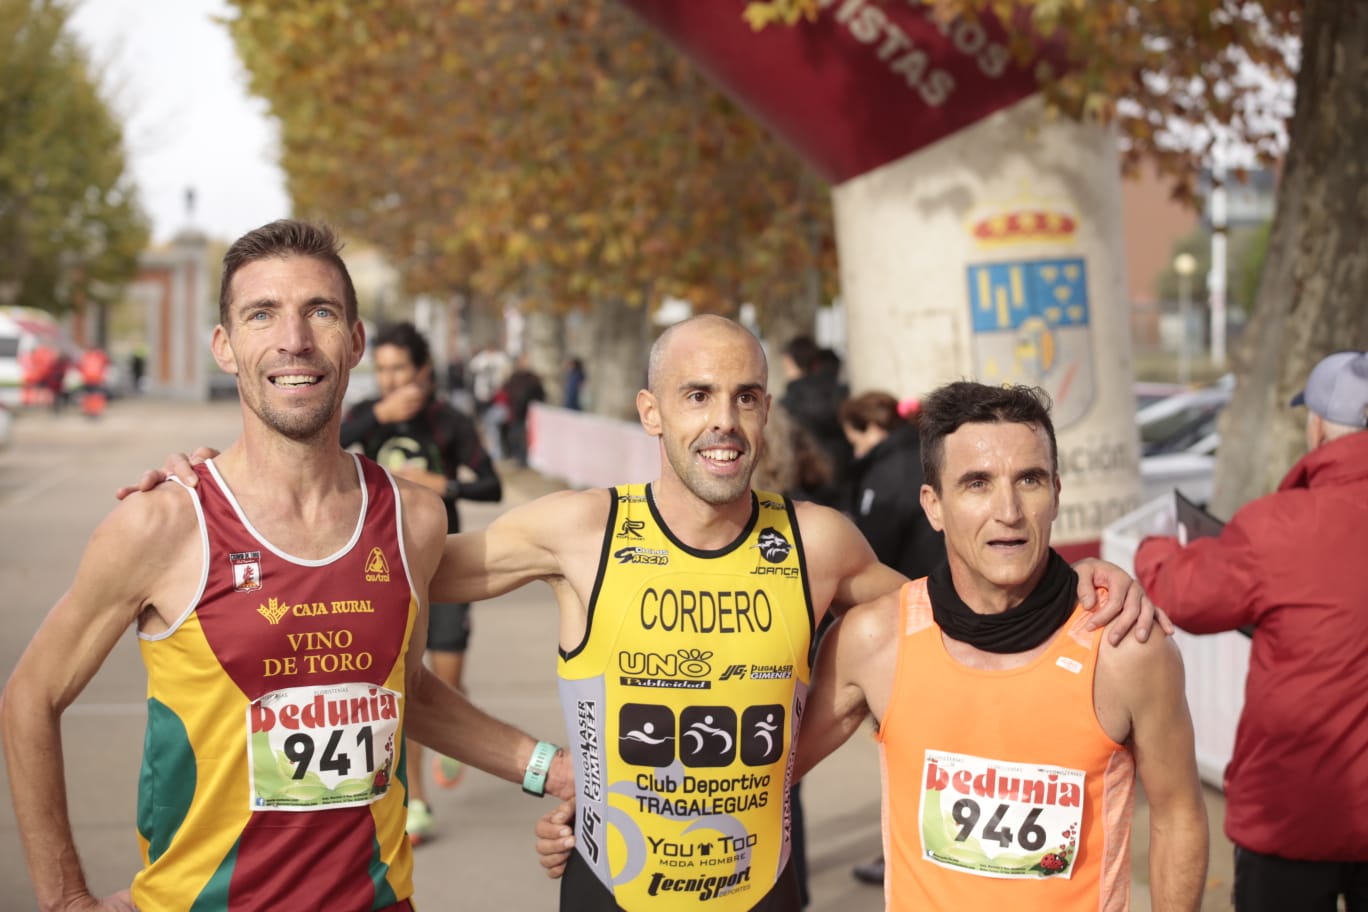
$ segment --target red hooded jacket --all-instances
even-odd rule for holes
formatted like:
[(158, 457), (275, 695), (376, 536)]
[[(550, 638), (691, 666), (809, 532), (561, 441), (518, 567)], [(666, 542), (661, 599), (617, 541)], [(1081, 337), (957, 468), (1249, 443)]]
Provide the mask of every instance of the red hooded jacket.
[[(1368, 432), (1355, 432), (1323, 445), (1299, 460), (1274, 493), (1245, 505), (1216, 538), (1202, 538), (1182, 548), (1172, 537), (1146, 538), (1136, 552), (1135, 573), (1153, 600), (1183, 629), (1200, 635), (1256, 624), (1243, 706), (1231, 761), (1223, 775), (1227, 804), (1225, 832), (1239, 847), (1291, 859), (1315, 861), (1368, 861)], [(1186, 673), (1199, 677), (1203, 669), (1192, 666)]]

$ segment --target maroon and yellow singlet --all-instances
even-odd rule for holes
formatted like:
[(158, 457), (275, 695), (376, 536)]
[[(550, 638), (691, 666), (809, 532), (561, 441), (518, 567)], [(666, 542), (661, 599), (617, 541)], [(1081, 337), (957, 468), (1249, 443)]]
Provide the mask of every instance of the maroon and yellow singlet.
[(137, 826), (145, 865), (133, 881), (132, 898), (142, 912), (260, 912), (286, 910), (361, 912), (410, 908), (412, 857), (405, 831), (405, 785), (402, 763), (405, 651), (417, 611), (403, 550), (397, 487), (381, 468), (357, 457), (364, 498), (352, 537), (337, 553), (318, 560), (299, 559), (276, 548), (256, 531), (211, 462), (196, 468), (200, 482), (190, 493), (200, 520), (204, 566), (199, 594), (165, 633), (139, 638), (148, 677), (148, 726), (139, 788)]

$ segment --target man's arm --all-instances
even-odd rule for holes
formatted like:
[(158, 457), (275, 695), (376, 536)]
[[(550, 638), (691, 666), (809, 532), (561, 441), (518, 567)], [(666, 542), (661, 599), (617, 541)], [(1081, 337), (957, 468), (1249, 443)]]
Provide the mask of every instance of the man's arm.
[[(403, 496), (406, 551), (409, 555), (414, 588), (419, 594), (419, 615), (408, 644), (406, 659), (406, 733), (420, 743), (511, 782), (521, 784), (538, 740), (475, 707), (465, 696), (436, 677), (423, 663), (426, 640), (428, 601), (424, 593), (441, 557), (446, 525), (445, 510), (439, 499), (414, 484), (404, 483), (400, 485)], [(573, 771), (567, 752), (561, 747), (554, 756), (545, 783), (545, 792), (565, 799), (573, 793)]]
[(430, 585), (430, 598), (438, 603), (479, 601), (499, 596), (536, 579), (552, 581), (564, 575), (564, 568), (574, 562), (565, 556), (576, 549), (584, 551), (590, 572), (596, 561), (609, 508), (609, 493), (601, 490), (554, 492), (508, 511), (481, 530), (447, 536), (440, 563)]
[[(527, 733), (482, 711), (468, 700), (466, 696), (443, 682), (421, 664), (423, 649), (416, 630), (410, 652), (407, 692), (406, 734), (425, 746), (510, 782), (521, 785), (538, 740)], [(545, 793), (565, 800), (574, 794), (573, 766), (566, 749), (560, 746), (555, 753), (545, 781)]]
[(443, 459), (448, 467), (450, 480), (456, 481), (459, 467), (464, 466), (474, 474), (474, 480), (457, 483), (455, 491), (448, 491), (453, 497), (470, 501), (497, 502), (502, 499), (502, 484), (492, 461), (480, 442), (478, 433), (471, 419), (454, 409), (448, 408), (441, 419), (450, 423)]
[(1284, 550), (1268, 540), (1280, 530), (1304, 528), (1304, 518), (1287, 517), (1281, 510), (1277, 495), (1251, 503), (1234, 516), (1217, 537), (1198, 538), (1184, 547), (1174, 538), (1167, 536), (1146, 537), (1139, 545), (1134, 561), (1137, 578), (1184, 630), (1201, 634), (1234, 630), (1257, 622), (1261, 613), (1261, 580), (1280, 575), (1276, 563)]
[(870, 676), (890, 675), (885, 687), (891, 688), (891, 669), (884, 653), (891, 648), (896, 654), (897, 589), (872, 603), (854, 608), (828, 628), (820, 644), (798, 738), (794, 777), (796, 782), (822, 760), (844, 744), (871, 712), (864, 687)]
[(1185, 697), (1183, 664), (1177, 646), (1170, 637), (1158, 637), (1143, 645), (1128, 637), (1119, 647), (1105, 649), (1098, 666), (1099, 716), (1107, 726), (1108, 707), (1122, 702), (1129, 717), (1129, 740), (1150, 812), (1149, 869), (1153, 911), (1158, 912), (1195, 912), (1199, 909), (1206, 876), (1209, 840), (1205, 807), (1196, 765), (1193, 727)]
[(812, 589), (813, 605), (818, 621), (828, 608), (839, 615), (855, 605), (873, 601), (888, 592), (897, 590), (907, 579), (899, 572), (879, 562), (868, 542), (849, 518), (835, 510), (809, 502), (798, 502), (795, 507)]
[[(838, 615), (853, 605), (871, 602), (907, 581), (902, 574), (880, 563), (865, 538), (848, 518), (834, 510), (809, 503), (799, 503), (797, 511), (813, 586), (814, 606), (820, 617), (826, 605)], [(1095, 612), (1088, 625), (1092, 628), (1108, 625), (1107, 639), (1114, 644), (1131, 631), (1141, 643), (1148, 639), (1155, 620), (1167, 632), (1172, 633), (1171, 624), (1126, 572), (1113, 564), (1095, 559), (1085, 559), (1074, 566), (1079, 575), (1078, 594), (1081, 604)], [(1099, 605), (1095, 588), (1107, 588), (1111, 597)]]
[(0, 699), (0, 719), (14, 809), (39, 907), (44, 910), (133, 909), (124, 892), (99, 903), (89, 894), (73, 839), (67, 807), (60, 717), (94, 676), (120, 638), (148, 607), (154, 579), (172, 573), (176, 557), (167, 542), (186, 541), (193, 535), (183, 519), (194, 516), (182, 490), (164, 490), (123, 503), (100, 524), (86, 548), (72, 586), (51, 610), (19, 660)]

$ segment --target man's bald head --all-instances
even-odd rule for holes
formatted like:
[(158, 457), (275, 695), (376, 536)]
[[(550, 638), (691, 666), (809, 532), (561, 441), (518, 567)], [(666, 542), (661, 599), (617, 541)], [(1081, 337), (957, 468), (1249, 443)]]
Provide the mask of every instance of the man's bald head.
[(686, 319), (667, 328), (657, 339), (650, 350), (648, 360), (647, 388), (654, 393), (659, 393), (658, 385), (665, 372), (665, 366), (672, 350), (678, 342), (701, 342), (705, 344), (712, 340), (732, 340), (743, 336), (754, 349), (767, 373), (767, 362), (763, 348), (752, 333), (736, 321), (718, 315), (704, 314)]

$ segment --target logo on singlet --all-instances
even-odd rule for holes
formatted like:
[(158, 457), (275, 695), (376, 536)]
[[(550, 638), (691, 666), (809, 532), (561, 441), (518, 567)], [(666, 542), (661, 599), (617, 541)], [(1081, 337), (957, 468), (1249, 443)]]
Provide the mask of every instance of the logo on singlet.
[(234, 576), (234, 585), (235, 591), (243, 592), (259, 590), (261, 586), (261, 555), (259, 551), (229, 553), (229, 560)]
[(278, 625), (280, 621), (289, 610), (289, 604), (278, 602), (277, 598), (273, 597), (269, 599), (268, 604), (259, 606), (257, 610), (272, 626)]
[(616, 537), (634, 540), (642, 540), (641, 530), (645, 528), (646, 524), (644, 520), (636, 520), (628, 518), (624, 520)]
[(373, 547), (368, 557), (365, 566), (365, 581), (370, 582), (390, 582), (390, 567), (380, 547)]
[[(686, 707), (679, 711), (678, 720), (670, 707), (652, 704), (626, 703), (619, 712), (619, 754), (625, 763), (662, 769), (673, 765), (677, 745), (679, 761), (687, 768), (716, 768), (730, 766), (738, 757), (743, 764), (754, 767), (771, 765), (783, 758), (786, 708), (779, 704), (765, 704), (746, 707), (738, 720), (736, 710), (728, 706), (710, 705)], [(686, 792), (701, 789), (690, 778), (685, 787)]]
[(775, 510), (782, 510), (784, 507), (782, 503), (767, 499), (760, 501), (760, 506), (764, 508)]
[(754, 547), (758, 548), (766, 561), (777, 564), (785, 560), (791, 551), (792, 546), (783, 535), (770, 526), (760, 532), (757, 543)]
[(674, 757), (675, 725), (674, 716), (668, 707), (656, 705), (628, 703), (621, 708), (619, 718), (619, 754), (624, 762), (634, 765), (662, 768), (670, 765)]
[(626, 546), (614, 552), (613, 556), (621, 564), (643, 564), (659, 566), (669, 565), (669, 551), (661, 549), (651, 549), (638, 546)]

